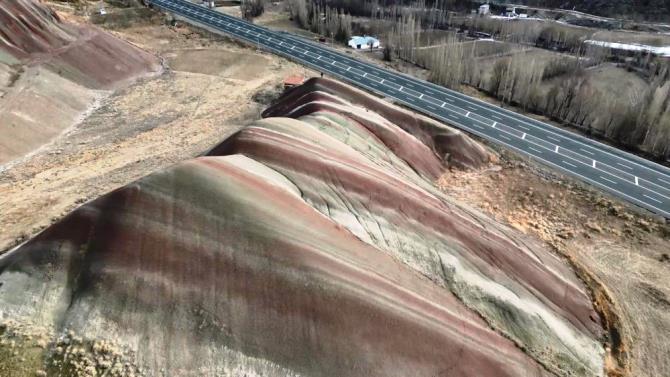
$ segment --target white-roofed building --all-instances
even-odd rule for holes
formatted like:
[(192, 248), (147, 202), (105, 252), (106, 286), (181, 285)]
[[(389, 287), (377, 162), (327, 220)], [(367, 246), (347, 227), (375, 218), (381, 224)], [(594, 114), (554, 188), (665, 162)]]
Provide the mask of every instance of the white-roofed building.
[(354, 36), (348, 41), (348, 46), (355, 49), (376, 49), (380, 48), (380, 41), (374, 37), (366, 36)]

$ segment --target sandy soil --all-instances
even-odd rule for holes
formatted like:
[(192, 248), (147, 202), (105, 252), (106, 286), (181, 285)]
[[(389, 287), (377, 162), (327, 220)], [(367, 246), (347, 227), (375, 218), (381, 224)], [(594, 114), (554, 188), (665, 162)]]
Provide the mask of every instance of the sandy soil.
[(500, 163), (479, 171), (450, 171), (439, 179), (439, 186), (449, 194), (482, 210), (495, 218), (545, 242), (558, 252), (572, 260), (576, 265), (594, 275), (599, 292), (610, 297), (612, 307), (621, 315), (610, 318), (622, 338), (620, 361), (628, 371), (624, 375), (645, 377), (670, 375), (670, 364), (667, 360), (670, 349), (667, 337), (670, 332), (670, 286), (667, 279), (670, 273), (670, 226), (663, 221), (640, 212), (570, 179), (556, 175), (528, 161), (504, 153)]
[[(148, 25), (144, 21), (141, 26), (115, 29), (115, 34), (163, 57), (168, 70), (161, 76), (141, 81), (111, 96), (78, 126), (62, 135), (32, 156), (17, 161), (0, 173), (0, 253), (35, 234), (80, 204), (156, 170), (191, 157), (201, 154), (250, 121), (258, 118), (270, 99), (279, 94), (283, 78), (294, 73), (310, 75), (309, 71), (285, 60), (247, 48), (223, 38), (209, 36), (186, 27), (172, 28), (156, 23)], [(65, 19), (82, 20), (66, 14)]]

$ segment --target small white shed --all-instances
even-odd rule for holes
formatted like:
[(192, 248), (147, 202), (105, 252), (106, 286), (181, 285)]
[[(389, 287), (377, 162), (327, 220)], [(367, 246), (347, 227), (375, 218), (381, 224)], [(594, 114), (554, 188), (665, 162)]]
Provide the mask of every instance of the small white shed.
[(355, 49), (376, 49), (380, 48), (380, 44), (379, 40), (373, 37), (367, 36), (354, 36), (348, 41), (348, 46)]

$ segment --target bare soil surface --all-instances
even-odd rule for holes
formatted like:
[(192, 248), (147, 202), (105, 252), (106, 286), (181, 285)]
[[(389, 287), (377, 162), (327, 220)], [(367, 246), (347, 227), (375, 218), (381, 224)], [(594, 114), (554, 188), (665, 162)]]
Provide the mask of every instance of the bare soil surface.
[[(549, 173), (545, 169), (525, 160), (503, 153), (500, 163), (478, 171), (448, 171), (438, 182), (439, 186), (450, 195), (477, 208), (498, 220), (545, 242), (560, 254), (568, 258), (582, 273), (582, 279), (594, 279), (591, 285), (597, 305), (599, 298), (607, 297), (614, 313), (610, 313), (611, 333), (621, 337), (619, 359), (623, 366), (623, 375), (646, 377), (670, 375), (670, 364), (667, 359), (670, 349), (667, 337), (670, 332), (670, 227), (662, 220), (649, 216), (570, 179)], [(610, 375), (616, 375), (614, 369)]]
[[(186, 27), (171, 28), (159, 21), (147, 24), (145, 19), (140, 25), (114, 30), (114, 34), (162, 57), (167, 68), (165, 74), (138, 82), (103, 101), (98, 108), (78, 125), (32, 155), (15, 161), (0, 172), (0, 253), (29, 238), (79, 205), (149, 173), (203, 153), (249, 122), (257, 119), (270, 100), (280, 93), (283, 79), (290, 74), (312, 75), (306, 69), (272, 55), (262, 53), (234, 42)], [(64, 13), (65, 20), (85, 22), (81, 17)]]

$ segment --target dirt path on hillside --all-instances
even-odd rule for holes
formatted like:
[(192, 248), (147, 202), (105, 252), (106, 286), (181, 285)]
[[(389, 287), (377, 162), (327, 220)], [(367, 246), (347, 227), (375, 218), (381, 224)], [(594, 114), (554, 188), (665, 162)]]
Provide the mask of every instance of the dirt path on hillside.
[(14, 162), (0, 174), (0, 253), (29, 238), (79, 205), (156, 170), (201, 154), (241, 127), (258, 118), (270, 98), (279, 94), (283, 78), (293, 73), (310, 74), (305, 69), (287, 61), (268, 54), (263, 54), (218, 37), (213, 39), (186, 27), (175, 28), (154, 24), (115, 30), (115, 34), (163, 57), (168, 70), (161, 76), (141, 81), (113, 95), (80, 124), (31, 156)]

